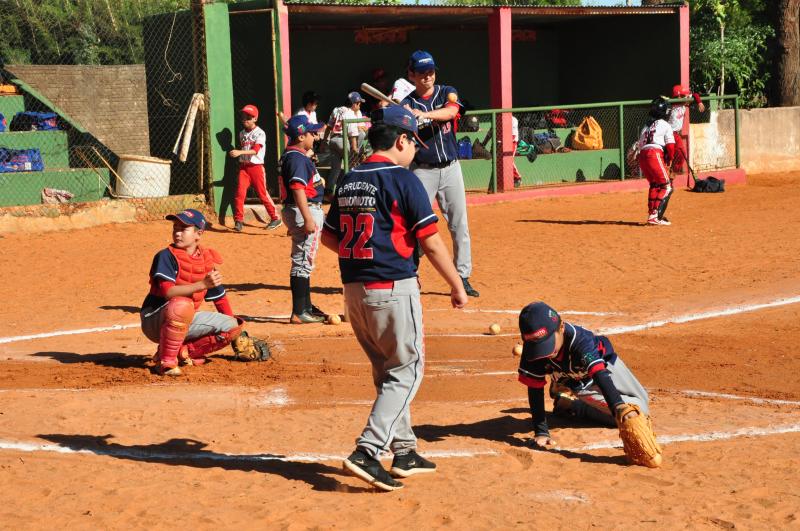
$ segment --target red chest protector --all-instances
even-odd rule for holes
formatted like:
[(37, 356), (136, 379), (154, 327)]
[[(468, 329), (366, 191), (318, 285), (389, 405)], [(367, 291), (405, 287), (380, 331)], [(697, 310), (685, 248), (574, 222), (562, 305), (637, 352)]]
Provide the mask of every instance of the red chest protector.
[[(195, 253), (195, 256), (191, 256), (184, 250), (171, 246), (167, 248), (176, 259), (178, 264), (178, 270), (175, 285), (185, 285), (194, 283), (203, 280), (208, 273), (214, 269), (215, 265), (220, 264), (223, 262), (220, 254), (214, 250), (209, 248), (199, 248), (199, 252)], [(194, 303), (195, 309), (198, 309), (203, 301), (207, 290), (204, 289), (193, 293), (192, 298)]]

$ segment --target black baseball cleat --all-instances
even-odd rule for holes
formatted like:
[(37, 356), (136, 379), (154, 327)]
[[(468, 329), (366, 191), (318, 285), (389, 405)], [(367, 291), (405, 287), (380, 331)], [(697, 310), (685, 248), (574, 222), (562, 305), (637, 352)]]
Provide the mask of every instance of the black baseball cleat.
[(403, 488), (403, 484), (391, 477), (383, 467), (379, 461), (356, 449), (348, 458), (343, 461), (343, 468), (362, 480), (379, 489), (386, 491), (394, 491)]
[(425, 473), (431, 473), (436, 471), (436, 465), (432, 462), (422, 457), (413, 450), (406, 454), (396, 455), (393, 460), (390, 472), (393, 476), (405, 478), (416, 474)]
[(307, 314), (308, 313), (314, 316), (319, 317), (327, 318), (329, 314), (327, 314), (315, 305), (312, 304), (310, 309), (307, 310)]
[(466, 278), (462, 277), (462, 281), (464, 289), (467, 295), (471, 297), (479, 297), (480, 295), (478, 291), (473, 288), (469, 282), (468, 278)]
[(243, 228), (243, 223), (240, 221), (236, 221), (234, 226), (234, 230), (237, 232), (242, 232)]

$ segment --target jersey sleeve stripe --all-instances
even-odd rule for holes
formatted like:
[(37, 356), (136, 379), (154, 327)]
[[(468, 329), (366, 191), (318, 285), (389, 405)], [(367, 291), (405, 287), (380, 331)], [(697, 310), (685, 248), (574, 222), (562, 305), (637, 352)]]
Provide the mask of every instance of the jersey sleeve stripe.
[(159, 277), (171, 282), (176, 282), (176, 279), (168, 276), (162, 273), (158, 272), (153, 275), (155, 279), (155, 277)]
[(410, 231), (415, 231), (419, 225), (431, 219), (432, 219), (436, 220), (437, 218), (435, 214), (430, 214), (430, 215), (426, 217), (419, 221), (411, 227)]

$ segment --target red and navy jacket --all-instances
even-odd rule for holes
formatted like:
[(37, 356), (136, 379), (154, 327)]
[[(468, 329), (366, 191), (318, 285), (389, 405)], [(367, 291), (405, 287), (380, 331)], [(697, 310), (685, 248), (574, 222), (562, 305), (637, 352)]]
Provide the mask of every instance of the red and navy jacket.
[(295, 205), (294, 195), (290, 190), (303, 189), (309, 203), (321, 203), (324, 195), (324, 186), (321, 178), (314, 164), (309, 158), (304, 150), (290, 145), (285, 151), (280, 160), (281, 182), (281, 199), (284, 205)]
[[(446, 122), (432, 121), (430, 126), (420, 128), (418, 134), (428, 147), (420, 146), (414, 159), (417, 164), (431, 164), (435, 165), (458, 160), (458, 150), (456, 136), (456, 125), (460, 115), (457, 115), (454, 119)], [(423, 98), (412, 91), (400, 104), (426, 112), (449, 106), (455, 106), (461, 114), (462, 108), (455, 87), (440, 85), (434, 85), (433, 92), (429, 98)]]
[(565, 376), (577, 382), (582, 382), (586, 384), (585, 380), (591, 378), (598, 372), (607, 368), (607, 364), (615, 362), (616, 354), (610, 341), (604, 336), (599, 336), (581, 327), (565, 322), (564, 335), (564, 342), (559, 352), (555, 358), (541, 358), (534, 360), (529, 360), (523, 356), (520, 360), (518, 380), (530, 388), (544, 388), (546, 381), (545, 376), (552, 374), (557, 378)]
[(437, 220), (422, 184), (414, 174), (384, 157), (373, 155), (362, 164), (345, 175), (337, 188), (335, 197), (322, 228), (339, 240), (339, 264), (343, 283), (399, 280), (416, 277), (417, 272), (413, 257), (416, 242), (437, 232)]

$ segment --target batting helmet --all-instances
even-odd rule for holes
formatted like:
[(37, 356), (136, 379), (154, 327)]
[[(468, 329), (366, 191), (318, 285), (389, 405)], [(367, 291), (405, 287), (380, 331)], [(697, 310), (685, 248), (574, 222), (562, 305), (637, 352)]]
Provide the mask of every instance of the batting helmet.
[(681, 85), (675, 85), (672, 89), (672, 97), (675, 98), (690, 96), (691, 92), (688, 88)]
[(662, 97), (658, 97), (652, 101), (650, 105), (649, 116), (655, 119), (665, 119), (668, 117), (670, 110), (670, 105), (667, 100)]

